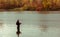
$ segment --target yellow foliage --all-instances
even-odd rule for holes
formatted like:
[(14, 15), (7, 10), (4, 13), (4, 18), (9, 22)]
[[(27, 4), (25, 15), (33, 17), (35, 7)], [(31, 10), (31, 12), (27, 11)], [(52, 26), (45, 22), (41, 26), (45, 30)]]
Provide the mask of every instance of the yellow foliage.
[(30, 0), (30, 3), (34, 2), (32, 1), (34, 0)]
[(56, 4), (59, 5), (60, 5), (60, 0), (56, 0)]
[(51, 5), (52, 4), (52, 0), (43, 0), (42, 5), (43, 3), (44, 8)]
[(47, 5), (47, 1), (45, 0), (43, 0), (42, 3), (44, 7), (44, 9)]

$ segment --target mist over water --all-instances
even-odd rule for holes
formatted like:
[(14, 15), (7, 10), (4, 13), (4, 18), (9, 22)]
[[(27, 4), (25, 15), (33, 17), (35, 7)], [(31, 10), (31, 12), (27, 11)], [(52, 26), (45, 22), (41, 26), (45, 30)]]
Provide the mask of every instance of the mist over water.
[(6, 12), (2, 12), (4, 13), (0, 13), (0, 37), (17, 37), (16, 30), (17, 32), (17, 28), (16, 23), (17, 19), (19, 19), (21, 23), (22, 23), (20, 29), (22, 30), (20, 30), (22, 33), (21, 32), (20, 37), (59, 37), (60, 35), (60, 14), (40, 14), (33, 12), (34, 13), (29, 13), (25, 12), (27, 13), (23, 13), (9, 12), (10, 13)]

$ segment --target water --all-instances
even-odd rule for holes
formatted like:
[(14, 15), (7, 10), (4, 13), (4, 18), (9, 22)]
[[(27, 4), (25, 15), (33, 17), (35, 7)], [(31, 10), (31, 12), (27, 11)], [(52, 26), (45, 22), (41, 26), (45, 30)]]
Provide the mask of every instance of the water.
[[(21, 31), (22, 33), (20, 35), (20, 37), (60, 37), (60, 14), (40, 14), (33, 12), (35, 13), (29, 13), (25, 12), (27, 13), (21, 13), (11, 12), (7, 13), (9, 12), (3, 12), (1, 13), (0, 14), (0, 37), (17, 37), (16, 33), (17, 29), (17, 27), (15, 23), (16, 23), (17, 19), (19, 19), (21, 23), (22, 23), (20, 29), (21, 27)], [(29, 12), (30, 12), (30, 11), (29, 10)]]

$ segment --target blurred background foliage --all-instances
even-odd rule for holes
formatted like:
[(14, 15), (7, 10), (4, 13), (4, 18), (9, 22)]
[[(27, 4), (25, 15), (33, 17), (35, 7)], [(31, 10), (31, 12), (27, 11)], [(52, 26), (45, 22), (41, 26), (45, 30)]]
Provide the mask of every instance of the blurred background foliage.
[(60, 10), (60, 3), (59, 5), (60, 1), (60, 0), (0, 0), (1, 4), (0, 2), (0, 9), (10, 10), (15, 11), (25, 11), (23, 10), (32, 11), (39, 11), (50, 10), (48, 11), (52, 10), (50, 11), (59, 10)]

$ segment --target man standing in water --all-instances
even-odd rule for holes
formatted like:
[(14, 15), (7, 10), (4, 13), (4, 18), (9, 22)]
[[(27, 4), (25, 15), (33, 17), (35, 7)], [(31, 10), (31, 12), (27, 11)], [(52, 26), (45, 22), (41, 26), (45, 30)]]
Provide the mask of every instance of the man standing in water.
[(18, 36), (19, 37), (19, 34), (21, 33), (20, 30), (20, 26), (21, 24), (18, 19), (16, 23), (17, 27), (17, 32), (16, 32)]

